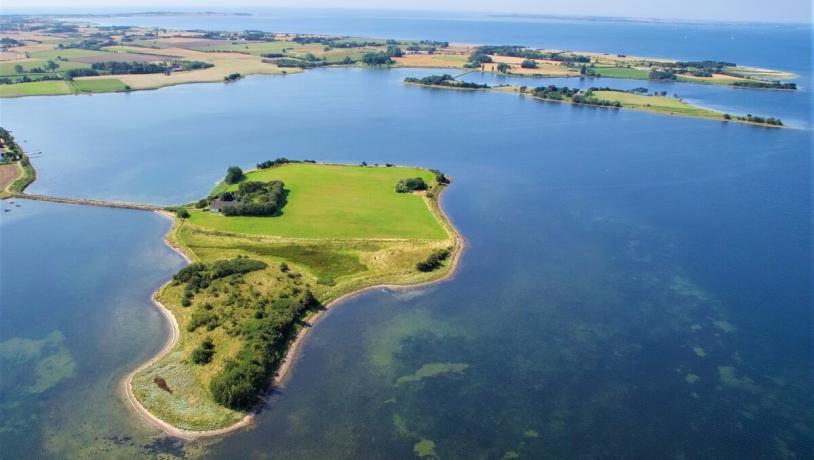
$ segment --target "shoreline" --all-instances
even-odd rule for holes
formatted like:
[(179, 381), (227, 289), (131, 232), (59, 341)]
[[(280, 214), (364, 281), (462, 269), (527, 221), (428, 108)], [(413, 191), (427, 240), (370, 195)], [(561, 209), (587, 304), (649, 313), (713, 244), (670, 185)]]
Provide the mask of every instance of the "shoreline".
[[(463, 254), (467, 246), (466, 240), (454, 225), (452, 220), (443, 208), (442, 202), (446, 186), (442, 187), (434, 206), (444, 227), (450, 232), (454, 245), (453, 255), (446, 273), (440, 278), (409, 284), (376, 284), (348, 292), (327, 302), (321, 309), (302, 319), (304, 326), (299, 329), (290, 341), (285, 355), (276, 369), (268, 390), (258, 405), (239, 421), (231, 425), (213, 430), (186, 430), (175, 426), (157, 417), (143, 406), (134, 395), (132, 385), (135, 375), (155, 363), (174, 349), (180, 337), (180, 328), (174, 314), (158, 300), (160, 293), (172, 280), (167, 281), (152, 293), (151, 300), (167, 322), (170, 328), (170, 335), (164, 345), (157, 353), (128, 373), (122, 380), (122, 395), (131, 409), (146, 422), (167, 434), (187, 441), (220, 436), (234, 432), (252, 425), (255, 417), (270, 401), (275, 389), (282, 387), (291, 375), (302, 347), (309, 335), (310, 330), (339, 304), (370, 291), (381, 289), (394, 291), (425, 287), (451, 280), (457, 274)], [(183, 258), (189, 264), (194, 262), (182, 249), (171, 242), (169, 236), (176, 229), (174, 224), (164, 236), (164, 243)], [(175, 217), (169, 212), (162, 210), (154, 210), (157, 214), (169, 219), (175, 224)]]

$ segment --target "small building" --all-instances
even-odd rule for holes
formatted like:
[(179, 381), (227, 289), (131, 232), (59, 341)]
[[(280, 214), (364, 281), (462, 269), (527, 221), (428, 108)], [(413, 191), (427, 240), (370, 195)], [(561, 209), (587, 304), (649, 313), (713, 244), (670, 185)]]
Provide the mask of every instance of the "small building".
[(224, 209), (238, 205), (236, 201), (228, 201), (217, 199), (215, 199), (210, 202), (210, 211), (215, 212), (220, 212)]

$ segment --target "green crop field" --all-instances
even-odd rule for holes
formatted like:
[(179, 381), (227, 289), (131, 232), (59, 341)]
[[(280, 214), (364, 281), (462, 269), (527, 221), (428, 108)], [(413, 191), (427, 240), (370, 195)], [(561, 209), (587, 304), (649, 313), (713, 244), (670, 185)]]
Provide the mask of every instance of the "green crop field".
[(649, 72), (645, 70), (633, 68), (610, 66), (597, 66), (595, 70), (603, 77), (614, 78), (644, 79), (648, 79)]
[[(339, 239), (364, 238), (446, 239), (450, 237), (430, 210), (424, 198), (417, 194), (401, 194), (395, 192), (396, 183), (401, 179), (420, 176), (429, 184), (434, 183), (434, 175), (427, 170), (414, 168), (346, 166), (298, 163), (248, 173), (247, 180), (260, 181), (282, 180), (289, 191), (288, 203), (279, 217), (250, 217), (238, 216), (228, 217), (208, 211), (193, 211), (189, 222), (203, 227), (230, 232), (300, 238), (335, 238)], [(227, 186), (221, 183), (213, 193), (236, 189), (237, 185)]]
[[(38, 67), (44, 69), (47, 63), (47, 60), (35, 59), (30, 60), (4, 62), (0, 63), (0, 76), (12, 76), (21, 75), (16, 72), (15, 66), (20, 64), (25, 72)], [(30, 74), (29, 77), (36, 78), (40, 75), (59, 73), (59, 72), (78, 68), (90, 68), (89, 64), (76, 62), (54, 61), (60, 66), (54, 71), (49, 71), (44, 74)]]
[(722, 114), (714, 111), (694, 106), (673, 97), (661, 96), (649, 96), (629, 93), (618, 91), (595, 91), (594, 94), (599, 99), (621, 102), (625, 107), (642, 109), (657, 112), (719, 118)]
[(116, 78), (105, 78), (103, 79), (74, 80), (74, 84), (81, 92), (104, 92), (123, 91), (127, 89), (125, 84)]
[(14, 97), (40, 95), (48, 95), (71, 94), (74, 92), (67, 82), (60, 80), (52, 80), (50, 81), (45, 81), (10, 84), (6, 84), (0, 85), (0, 97)]

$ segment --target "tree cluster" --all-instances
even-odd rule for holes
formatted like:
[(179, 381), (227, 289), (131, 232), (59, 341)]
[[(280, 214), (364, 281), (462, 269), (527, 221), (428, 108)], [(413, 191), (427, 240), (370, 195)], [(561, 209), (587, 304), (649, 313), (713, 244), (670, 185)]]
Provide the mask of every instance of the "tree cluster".
[(432, 75), (422, 78), (408, 77), (403, 81), (410, 83), (431, 86), (444, 86), (457, 88), (474, 89), (488, 89), (489, 85), (470, 82), (463, 82), (455, 80), (451, 75), (447, 74), (441, 75)]
[(451, 253), (451, 249), (441, 249), (433, 251), (424, 261), (417, 262), (416, 266), (417, 270), (424, 272), (428, 272), (433, 271), (441, 267), (444, 260), (448, 258)]
[(777, 81), (768, 82), (751, 80), (745, 81), (737, 81), (731, 84), (734, 86), (739, 87), (759, 88), (766, 89), (772, 89), (797, 90), (797, 84), (792, 82), (784, 83)]
[[(284, 188), (283, 182), (279, 181), (263, 182), (252, 181), (240, 183), (238, 191), (232, 194), (232, 200), (225, 201), (237, 201), (235, 205), (223, 208), (221, 211), (225, 216), (273, 216), (279, 214), (281, 209), (285, 206), (286, 202), (287, 191)], [(228, 195), (222, 195), (221, 199), (228, 198)]]
[(420, 177), (413, 178), (409, 178), (400, 180), (397, 184), (395, 189), (397, 193), (407, 193), (415, 191), (426, 190), (428, 187), (425, 181)]
[(386, 65), (390, 65), (394, 63), (390, 56), (383, 52), (374, 52), (372, 53), (367, 53), (363, 55), (362, 62), (367, 65), (374, 66)]

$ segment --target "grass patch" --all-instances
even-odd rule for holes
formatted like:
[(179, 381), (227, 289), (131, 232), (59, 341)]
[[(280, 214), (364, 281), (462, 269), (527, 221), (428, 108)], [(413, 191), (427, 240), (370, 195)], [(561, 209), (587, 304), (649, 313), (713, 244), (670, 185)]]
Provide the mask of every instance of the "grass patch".
[(595, 70), (602, 77), (626, 79), (637, 79), (648, 80), (649, 72), (645, 70), (633, 68), (610, 66), (596, 66)]
[(621, 102), (624, 107), (641, 109), (656, 112), (672, 114), (679, 114), (700, 117), (715, 118), (719, 118), (723, 115), (718, 112), (694, 106), (686, 103), (676, 98), (667, 96), (649, 96), (617, 91), (595, 91), (594, 94), (599, 99)]
[(116, 78), (96, 78), (92, 79), (74, 80), (74, 84), (79, 91), (84, 92), (111, 92), (127, 90), (127, 86), (120, 80)]
[[(428, 183), (434, 182), (434, 175), (425, 169), (393, 167), (364, 167), (300, 163), (250, 172), (245, 180), (267, 182), (273, 180), (282, 180), (289, 191), (288, 203), (279, 217), (226, 217), (214, 212), (192, 211), (191, 222), (202, 227), (229, 232), (299, 238), (394, 238), (417, 239), (445, 239), (449, 236), (432, 213), (421, 194), (396, 194), (395, 187), (398, 180), (410, 177), (421, 177)], [(237, 189), (237, 185), (221, 184), (214, 189), (213, 194)]]
[(16, 97), (42, 95), (54, 95), (71, 94), (75, 92), (68, 83), (62, 80), (52, 80), (48, 81), (44, 81), (21, 83), (0, 85), (0, 97)]

